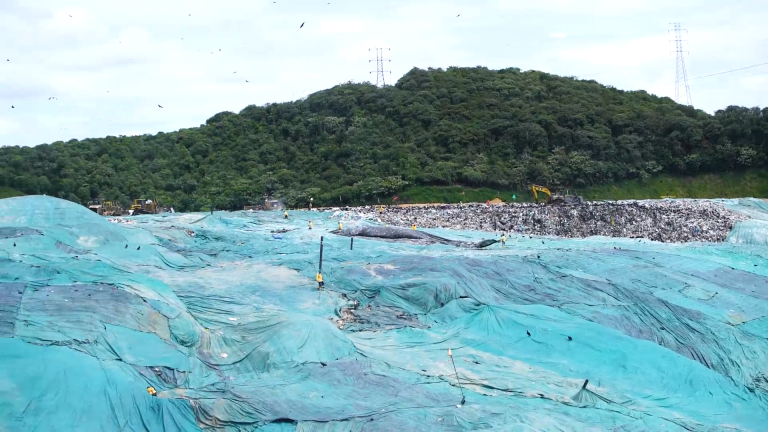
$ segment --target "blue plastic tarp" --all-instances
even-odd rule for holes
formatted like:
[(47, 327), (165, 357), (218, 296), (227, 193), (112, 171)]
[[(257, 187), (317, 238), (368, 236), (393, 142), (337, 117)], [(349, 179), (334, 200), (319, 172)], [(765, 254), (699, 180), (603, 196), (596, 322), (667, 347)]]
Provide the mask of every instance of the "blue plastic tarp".
[[(482, 249), (357, 238), (351, 251), (349, 239), (329, 233), (338, 226), (328, 213), (310, 212), (254, 212), (156, 215), (108, 220), (70, 202), (47, 197), (0, 199), (0, 430), (125, 431), (190, 430), (232, 431), (509, 430), (764, 430), (768, 421), (768, 246), (764, 240), (764, 202), (731, 199), (724, 204), (753, 218), (738, 224), (724, 244), (664, 244), (645, 240), (608, 238), (567, 239), (508, 236), (506, 248), (497, 243)], [(474, 243), (489, 237), (488, 233), (428, 230), (441, 238)], [(315, 283), (322, 235), (324, 291)], [(345, 221), (346, 229), (369, 222)]]

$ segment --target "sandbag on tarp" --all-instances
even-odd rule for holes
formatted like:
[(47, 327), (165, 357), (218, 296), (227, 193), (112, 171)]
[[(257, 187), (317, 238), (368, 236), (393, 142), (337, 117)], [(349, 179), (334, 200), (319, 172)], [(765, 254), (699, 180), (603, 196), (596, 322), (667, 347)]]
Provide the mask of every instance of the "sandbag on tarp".
[(351, 237), (360, 237), (377, 238), (395, 240), (412, 240), (430, 243), (438, 243), (460, 247), (473, 248), (484, 248), (489, 246), (498, 242), (498, 240), (484, 240), (477, 242), (473, 242), (452, 240), (441, 237), (425, 232), (416, 230), (397, 227), (387, 227), (367, 225), (360, 225), (356, 226), (332, 231), (333, 234)]

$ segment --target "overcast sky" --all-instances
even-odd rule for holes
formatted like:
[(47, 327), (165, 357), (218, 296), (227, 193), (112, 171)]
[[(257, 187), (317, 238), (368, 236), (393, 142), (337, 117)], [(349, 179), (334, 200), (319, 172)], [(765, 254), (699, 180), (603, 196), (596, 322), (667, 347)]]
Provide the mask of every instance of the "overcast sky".
[(729, 105), (768, 106), (768, 64), (703, 79), (698, 77), (768, 62), (768, 6), (765, 1), (663, 0), (532, 0), (415, 1), (321, 0), (142, 0), (122, 1), (84, 0), (0, 0), (0, 145), (32, 145), (92, 137), (166, 132), (199, 125), (220, 111), (238, 112), (248, 105), (293, 100), (346, 81), (374, 81), (371, 47), (387, 47), (392, 84), (412, 67), (485, 66), (494, 69), (517, 67), (592, 79), (625, 90), (643, 89), (658, 95), (674, 97), (675, 68), (670, 22), (680, 21), (687, 30), (686, 62), (693, 105), (710, 113)]

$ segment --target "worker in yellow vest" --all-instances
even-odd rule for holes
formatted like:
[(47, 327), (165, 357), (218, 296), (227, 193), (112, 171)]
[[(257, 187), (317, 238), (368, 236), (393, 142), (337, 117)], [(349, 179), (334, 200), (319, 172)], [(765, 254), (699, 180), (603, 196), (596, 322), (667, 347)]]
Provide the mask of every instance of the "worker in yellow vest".
[(501, 245), (504, 249), (506, 241), (506, 236), (504, 232), (501, 237)]
[(417, 228), (416, 224), (414, 223), (413, 223), (411, 228), (413, 229), (411, 230), (416, 230)]
[(308, 227), (309, 231), (310, 230), (313, 228), (313, 224), (312, 220), (309, 220)]
[(284, 219), (288, 219), (289, 217), (287, 210), (285, 211), (284, 212)]
[(147, 392), (152, 396), (157, 396), (157, 393), (155, 389), (151, 386), (147, 387)]
[(322, 274), (319, 271), (316, 276), (316, 280), (318, 284), (318, 290), (322, 290), (324, 286), (324, 283)]
[(343, 229), (343, 226), (341, 221), (339, 221), (338, 224), (338, 229), (341, 230)]

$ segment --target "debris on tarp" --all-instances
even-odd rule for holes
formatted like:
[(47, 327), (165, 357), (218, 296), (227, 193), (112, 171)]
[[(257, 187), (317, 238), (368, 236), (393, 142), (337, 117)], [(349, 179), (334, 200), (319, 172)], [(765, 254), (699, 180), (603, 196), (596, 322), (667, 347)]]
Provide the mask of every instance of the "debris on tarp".
[(488, 239), (475, 242), (452, 240), (421, 231), (396, 227), (388, 227), (365, 225), (356, 225), (356, 226), (334, 230), (331, 233), (343, 236), (354, 237), (364, 237), (378, 239), (399, 240), (416, 241), (421, 243), (430, 244), (438, 243), (460, 247), (482, 249), (498, 242), (498, 240)]
[(725, 208), (722, 204), (703, 200), (657, 200), (651, 201), (589, 202), (578, 205), (510, 204), (487, 205), (483, 204), (439, 205), (403, 207), (389, 206), (379, 219), (386, 224), (406, 227), (414, 224), (424, 228), (444, 228), (539, 235), (546, 235), (571, 238), (598, 236), (641, 238), (664, 242), (723, 242), (736, 222), (747, 219), (747, 217)]

